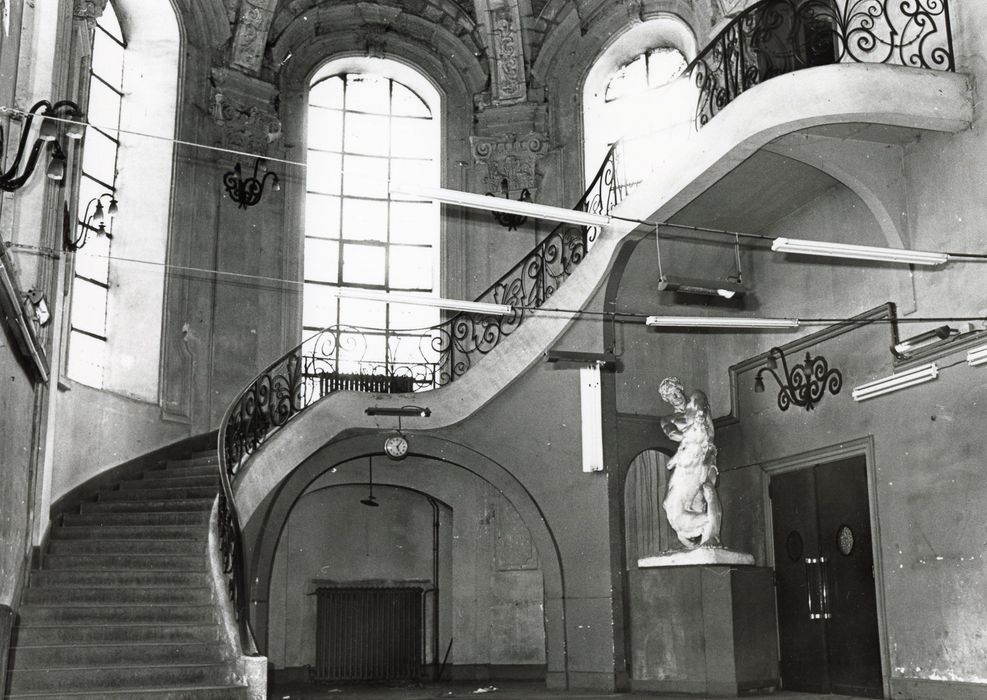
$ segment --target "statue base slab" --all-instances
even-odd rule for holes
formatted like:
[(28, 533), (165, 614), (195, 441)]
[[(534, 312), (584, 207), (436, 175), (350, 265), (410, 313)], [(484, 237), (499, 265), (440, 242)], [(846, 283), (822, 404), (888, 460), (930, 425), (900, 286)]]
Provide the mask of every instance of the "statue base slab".
[(717, 546), (703, 546), (690, 550), (675, 550), (661, 553), (654, 556), (638, 559), (638, 568), (707, 565), (724, 565), (731, 566), (754, 565), (754, 558), (751, 554), (740, 552)]

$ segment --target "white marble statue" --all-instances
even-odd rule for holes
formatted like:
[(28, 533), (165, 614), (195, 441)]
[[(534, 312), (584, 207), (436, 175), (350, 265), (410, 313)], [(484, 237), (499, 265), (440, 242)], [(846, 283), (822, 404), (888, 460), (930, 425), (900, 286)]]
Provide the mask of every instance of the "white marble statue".
[(722, 511), (716, 491), (718, 472), (716, 461), (717, 451), (713, 441), (714, 433), (713, 422), (707, 397), (702, 391), (696, 390), (687, 396), (680, 381), (674, 377), (667, 377), (660, 383), (659, 392), (662, 399), (673, 407), (674, 413), (660, 419), (661, 427), (669, 438), (679, 443), (678, 449), (666, 466), (671, 472), (663, 504), (669, 523), (687, 549), (692, 549), (705, 545), (718, 546)]

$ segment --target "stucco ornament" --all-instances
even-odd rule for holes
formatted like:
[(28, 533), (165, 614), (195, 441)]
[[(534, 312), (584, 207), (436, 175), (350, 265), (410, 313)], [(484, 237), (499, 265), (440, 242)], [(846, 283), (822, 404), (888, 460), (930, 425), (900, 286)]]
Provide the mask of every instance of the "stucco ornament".
[(515, 15), (516, 7), (502, 7), (492, 12), (493, 52), (495, 59), (496, 77), (493, 100), (494, 104), (507, 104), (522, 101), (526, 98), (526, 86), (524, 60), (520, 31), (520, 24)]
[(485, 187), (491, 191), (499, 193), (502, 179), (508, 180), (508, 189), (512, 192), (524, 189), (534, 190), (537, 186), (537, 161), (546, 151), (546, 136), (532, 132), (519, 139), (516, 134), (509, 134), (493, 137), (483, 137), (475, 136), (470, 138), (474, 162), (486, 166), (487, 172), (483, 179)]
[(278, 139), (281, 133), (281, 122), (274, 107), (277, 91), (273, 85), (227, 69), (213, 69), (213, 92), (211, 100), (211, 113), (215, 122), (222, 127), (222, 143), (223, 147), (266, 156), (269, 144)]
[(713, 422), (707, 397), (702, 391), (695, 390), (687, 396), (681, 383), (676, 377), (667, 377), (660, 383), (659, 392), (662, 399), (673, 407), (674, 413), (660, 419), (661, 427), (669, 438), (679, 443), (678, 449), (666, 466), (671, 472), (663, 505), (670, 525), (686, 548), (691, 549), (701, 546), (718, 544), (722, 511), (716, 491), (718, 472), (716, 461), (717, 451), (713, 441), (714, 435)]
[(266, 0), (245, 0), (241, 8), (232, 49), (231, 65), (254, 75), (258, 74), (262, 64), (268, 33), (273, 16), (272, 4)]
[(105, 9), (108, 0), (74, 0), (73, 13), (75, 18), (86, 21), (90, 23), (95, 23), (102, 15)]

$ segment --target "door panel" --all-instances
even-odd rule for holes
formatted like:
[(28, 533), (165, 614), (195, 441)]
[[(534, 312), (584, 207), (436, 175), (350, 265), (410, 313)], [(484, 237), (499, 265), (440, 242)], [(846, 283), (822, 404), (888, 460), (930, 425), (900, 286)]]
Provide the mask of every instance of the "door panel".
[[(866, 468), (864, 457), (857, 457), (772, 476), (771, 491), (783, 688), (790, 690), (881, 697), (883, 692)], [(801, 555), (791, 543), (800, 536), (803, 541)]]
[(869, 697), (881, 697), (883, 690), (876, 609), (876, 593), (873, 572), (873, 556), (865, 462), (862, 457), (818, 466), (815, 470), (821, 556), (825, 558), (824, 566), (831, 618), (826, 622), (829, 641), (829, 663), (832, 692)]

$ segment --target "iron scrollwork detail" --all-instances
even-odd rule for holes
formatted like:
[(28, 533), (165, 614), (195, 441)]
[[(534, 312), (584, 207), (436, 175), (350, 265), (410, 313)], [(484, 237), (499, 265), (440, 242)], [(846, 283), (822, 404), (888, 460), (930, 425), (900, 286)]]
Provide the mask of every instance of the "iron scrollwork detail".
[[(777, 403), (780, 410), (785, 411), (792, 405), (811, 410), (818, 404), (827, 391), (835, 396), (842, 390), (843, 380), (840, 370), (830, 368), (826, 359), (821, 356), (812, 357), (810, 353), (806, 352), (804, 362), (789, 368), (784, 352), (779, 347), (772, 347), (768, 352), (769, 364), (758, 371), (755, 377), (754, 392), (764, 392), (762, 374), (768, 371), (779, 385)], [(774, 357), (780, 359), (784, 380), (776, 373), (777, 364)]]
[(954, 71), (955, 63), (949, 14), (948, 0), (762, 0), (738, 15), (697, 57), (686, 70), (699, 92), (695, 122), (700, 129), (723, 108), (743, 92), (773, 77), (811, 67), (836, 63), (881, 63), (928, 69)]

